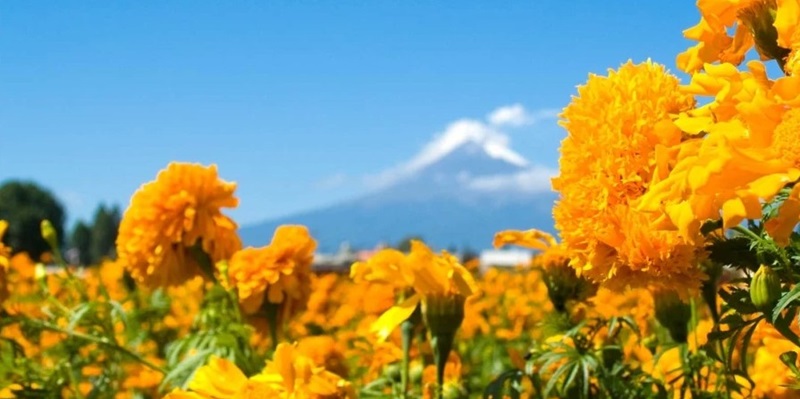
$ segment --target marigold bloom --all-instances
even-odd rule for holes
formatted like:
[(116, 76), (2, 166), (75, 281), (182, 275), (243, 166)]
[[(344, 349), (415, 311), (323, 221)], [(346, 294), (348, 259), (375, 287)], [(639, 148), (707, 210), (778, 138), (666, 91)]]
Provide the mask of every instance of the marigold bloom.
[(212, 356), (206, 365), (198, 369), (189, 385), (190, 392), (177, 389), (167, 395), (164, 399), (255, 399), (268, 397), (273, 398), (279, 398), (280, 393), (268, 383), (247, 378), (243, 372), (234, 364), (228, 360)]
[(220, 399), (274, 398), (297, 399), (336, 399), (355, 398), (355, 393), (349, 382), (321, 367), (316, 366), (312, 360), (300, 354), (293, 344), (280, 343), (276, 349), (272, 359), (260, 373), (248, 379), (238, 367), (228, 360), (212, 356), (207, 365), (198, 369), (189, 385), (190, 392), (176, 390), (165, 397), (168, 399), (182, 399), (197, 398)]
[[(706, 63), (722, 62), (738, 65), (743, 61), (747, 52), (755, 46), (762, 60), (775, 59), (781, 62), (789, 52), (785, 37), (790, 34), (787, 30), (790, 17), (786, 15), (797, 11), (797, 8), (792, 9), (792, 1), (770, 0), (699, 0), (697, 4), (702, 17), (698, 24), (684, 31), (684, 37), (700, 43), (677, 56), (678, 68), (687, 72), (695, 72), (701, 70)], [(733, 37), (727, 33), (732, 30)]]
[[(401, 264), (387, 263), (380, 263), (392, 266), (392, 272), (401, 277), (411, 284), (415, 293), (383, 314), (372, 327), (383, 340), (401, 323), (410, 317), (420, 302), (429, 302), (438, 298), (460, 298), (463, 317), (463, 301), (475, 291), (475, 284), (471, 275), (463, 266), (459, 264), (456, 258), (445, 251), (440, 256), (435, 254), (421, 241), (413, 240), (411, 252)], [(387, 272), (386, 275), (394, 275)]]
[(679, 90), (677, 78), (667, 73), (663, 66), (649, 62), (636, 65), (629, 62), (616, 71), (611, 71), (607, 77), (592, 75), (586, 85), (579, 88), (579, 95), (564, 109), (562, 125), (568, 130), (568, 136), (561, 144), (560, 175), (553, 179), (553, 188), (562, 194), (554, 209), (554, 219), (565, 246), (573, 257), (571, 265), (582, 275), (597, 282), (622, 288), (628, 285), (642, 287), (651, 285), (695, 289), (699, 286), (702, 274), (693, 259), (699, 251), (695, 245), (681, 239), (676, 232), (659, 230), (655, 225), (661, 216), (660, 212), (641, 212), (637, 210), (637, 203), (653, 182), (669, 174), (673, 154), (668, 150), (681, 142), (683, 133), (672, 121), (674, 115), (690, 110), (695, 105), (692, 96)]
[(238, 200), (233, 195), (236, 185), (219, 179), (216, 166), (205, 167), (199, 164), (171, 163), (159, 173), (155, 181), (145, 184), (133, 195), (131, 202), (122, 219), (117, 240), (117, 251), (119, 258), (138, 282), (150, 288), (177, 285), (205, 272), (191, 248), (199, 248), (209, 256), (212, 263), (228, 258), (242, 246), (236, 231), (237, 226), (233, 220), (221, 213), (221, 208), (238, 206)]
[(311, 268), (316, 243), (305, 226), (285, 225), (277, 228), (270, 244), (260, 248), (247, 248), (235, 253), (229, 262), (228, 273), (231, 285), (237, 289), (240, 302), (245, 313), (252, 314), (259, 312), (265, 302), (281, 306), (280, 314), (283, 320), (305, 308), (310, 294)]
[[(675, 165), (667, 177), (653, 185), (641, 201), (640, 207), (646, 210), (663, 209), (669, 220), (662, 226), (677, 228), (684, 237), (697, 236), (702, 221), (722, 218), (724, 228), (736, 227), (743, 219), (760, 219), (762, 215), (761, 203), (769, 201), (786, 185), (800, 178), (800, 112), (796, 108), (800, 103), (800, 76), (782, 77), (774, 81), (768, 79), (764, 65), (759, 62), (748, 62), (748, 71), (739, 71), (731, 65), (708, 66), (705, 73), (697, 74), (684, 90), (695, 94), (713, 97), (713, 101), (677, 119), (676, 123), (688, 133), (698, 135), (679, 144)], [(767, 229), (777, 241), (785, 243), (798, 220), (797, 199), (800, 192), (793, 192), (784, 204), (777, 217), (768, 222)]]

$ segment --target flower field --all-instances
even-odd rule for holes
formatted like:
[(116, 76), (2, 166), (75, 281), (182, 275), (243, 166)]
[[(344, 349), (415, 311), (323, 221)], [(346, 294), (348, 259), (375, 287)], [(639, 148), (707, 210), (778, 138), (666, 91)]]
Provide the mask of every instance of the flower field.
[[(498, 248), (514, 245), (536, 250), (531, 262), (512, 268), (487, 267), (412, 239), (409, 250), (385, 248), (341, 273), (317, 272), (312, 267), (318, 243), (305, 225), (282, 225), (258, 247), (243, 247), (236, 222), (225, 213), (239, 205), (235, 185), (213, 165), (173, 162), (133, 193), (119, 225), (115, 257), (85, 268), (69, 264), (51, 221), (41, 220), (41, 235), (51, 250), (37, 259), (0, 242), (0, 398), (418, 398), (800, 398), (800, 321), (800, 235), (796, 232), (800, 217), (800, 11), (799, 0), (699, 0), (700, 22), (683, 33), (697, 44), (677, 56), (677, 67), (689, 77), (684, 82), (658, 62), (627, 62), (603, 75), (591, 74), (559, 116), (567, 137), (561, 142), (559, 169), (551, 187), (560, 195), (553, 208), (556, 236), (537, 229), (500, 231), (486, 243)], [(10, 225), (0, 220), (0, 237)]]

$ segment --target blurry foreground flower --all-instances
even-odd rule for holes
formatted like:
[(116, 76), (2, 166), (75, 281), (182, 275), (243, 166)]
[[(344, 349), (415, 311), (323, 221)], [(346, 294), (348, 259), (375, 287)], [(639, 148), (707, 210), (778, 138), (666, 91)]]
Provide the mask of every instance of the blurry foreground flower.
[(238, 199), (233, 195), (236, 185), (219, 179), (216, 166), (205, 167), (199, 164), (173, 163), (160, 172), (155, 180), (144, 185), (133, 195), (131, 202), (122, 219), (117, 240), (117, 251), (119, 258), (138, 282), (150, 288), (178, 285), (197, 275), (214, 273), (209, 265), (228, 258), (242, 246), (236, 231), (237, 226), (233, 220), (220, 212), (223, 207), (231, 208), (238, 206)]
[(196, 398), (219, 399), (251, 399), (270, 398), (303, 399), (335, 399), (356, 398), (355, 393), (350, 383), (321, 367), (317, 367), (312, 360), (301, 355), (293, 345), (282, 343), (276, 349), (273, 358), (259, 374), (249, 378), (230, 361), (216, 357), (211, 357), (208, 364), (198, 370), (189, 385), (189, 391), (176, 390), (165, 397), (169, 399), (185, 399)]

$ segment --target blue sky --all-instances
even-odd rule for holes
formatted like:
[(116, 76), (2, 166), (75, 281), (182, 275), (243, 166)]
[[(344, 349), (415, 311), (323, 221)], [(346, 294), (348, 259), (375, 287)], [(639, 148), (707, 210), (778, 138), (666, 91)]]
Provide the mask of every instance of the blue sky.
[[(690, 44), (680, 33), (699, 19), (693, 2), (575, 1), (437, 1), (107, 2), (0, 2), (0, 181), (13, 178), (34, 179), (54, 191), (68, 207), (70, 219), (89, 216), (100, 201), (125, 205), (137, 186), (152, 179), (171, 160), (217, 163), (223, 178), (239, 182), (240, 207), (231, 214), (242, 224), (312, 208), (353, 197), (366, 190), (368, 178), (407, 162), (452, 122), (466, 118), (484, 121), (497, 108), (519, 103), (529, 114), (562, 108), (591, 71), (600, 73), (629, 59), (641, 61), (649, 57), (674, 69), (674, 56)], [(534, 164), (556, 168), (558, 143), (565, 135), (552, 118), (506, 130), (512, 148)]]

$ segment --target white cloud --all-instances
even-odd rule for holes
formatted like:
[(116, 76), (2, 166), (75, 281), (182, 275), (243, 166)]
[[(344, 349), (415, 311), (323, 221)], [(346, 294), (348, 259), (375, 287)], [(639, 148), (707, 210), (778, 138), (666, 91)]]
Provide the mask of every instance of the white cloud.
[(516, 103), (516, 104), (500, 107), (496, 109), (488, 115), (487, 120), (493, 125), (498, 127), (503, 126), (516, 127), (532, 125), (543, 120), (552, 119), (556, 118), (558, 114), (558, 109), (542, 109), (532, 112), (528, 112), (522, 104)]
[(557, 170), (537, 165), (523, 171), (513, 174), (487, 176), (477, 177), (473, 179), (468, 183), (468, 187), (475, 190), (489, 192), (514, 190), (531, 193), (544, 192), (551, 191), (551, 179), (557, 175)]
[(344, 186), (349, 180), (348, 176), (344, 173), (337, 173), (322, 179), (315, 184), (315, 188), (322, 190), (332, 190)]
[[(510, 148), (510, 137), (502, 128), (510, 127), (530, 126), (544, 120), (557, 117), (557, 111), (550, 109), (543, 109), (532, 112), (527, 111), (520, 103), (497, 108), (487, 116), (487, 121), (466, 118), (457, 120), (447, 125), (444, 131), (439, 133), (412, 158), (406, 162), (384, 171), (376, 175), (366, 176), (363, 181), (369, 188), (376, 189), (388, 186), (398, 181), (408, 177), (441, 159), (452, 151), (466, 143), (474, 143), (480, 145), (487, 154), (493, 158), (502, 160), (521, 167), (529, 167), (529, 162), (522, 156)], [(488, 183), (482, 182), (478, 186)]]

